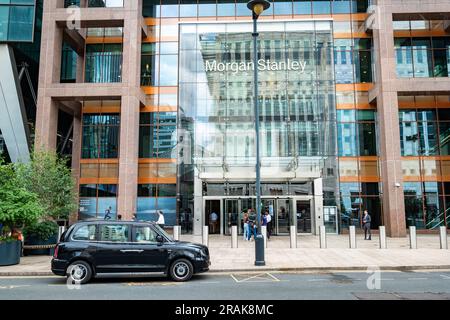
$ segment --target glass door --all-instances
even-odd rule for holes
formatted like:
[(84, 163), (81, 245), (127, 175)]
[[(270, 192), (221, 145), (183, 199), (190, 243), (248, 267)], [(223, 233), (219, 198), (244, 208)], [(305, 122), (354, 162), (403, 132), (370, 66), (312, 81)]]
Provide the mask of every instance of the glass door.
[(204, 222), (205, 220), (205, 226), (209, 226), (209, 233), (212, 234), (220, 234), (220, 230), (221, 208), (221, 200), (205, 200), (205, 217)]
[(226, 198), (225, 203), (224, 227), (223, 233), (226, 235), (231, 235), (231, 227), (234, 226), (238, 226), (239, 214), (239, 200), (237, 199), (227, 199)]
[(291, 214), (291, 200), (289, 199), (281, 199), (277, 200), (277, 210), (275, 219), (276, 221), (276, 231), (278, 235), (289, 234), (290, 230), (290, 226), (293, 218)]
[(333, 206), (327, 206), (329, 207), (324, 207), (324, 223), (326, 228), (326, 232), (329, 233), (337, 233), (338, 231), (338, 227), (337, 222), (338, 224), (337, 215), (337, 207)]
[(312, 224), (311, 219), (311, 201), (309, 200), (296, 200), (296, 208), (297, 228), (297, 232), (300, 233), (310, 233), (312, 232), (311, 228)]

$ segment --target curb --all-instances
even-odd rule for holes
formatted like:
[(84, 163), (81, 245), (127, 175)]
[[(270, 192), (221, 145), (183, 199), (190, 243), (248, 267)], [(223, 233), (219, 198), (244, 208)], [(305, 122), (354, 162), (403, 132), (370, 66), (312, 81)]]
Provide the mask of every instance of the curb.
[[(226, 273), (260, 272), (310, 272), (308, 273), (317, 272), (327, 272), (329, 273), (339, 271), (362, 271), (366, 272), (370, 266), (360, 266), (356, 267), (301, 267), (297, 268), (295, 267), (281, 268), (263, 267), (259, 268), (227, 269), (214, 269), (207, 272), (211, 274)], [(401, 271), (405, 272), (412, 271), (435, 270), (450, 270), (450, 265), (439, 265), (437, 266), (377, 266), (382, 271)], [(55, 276), (52, 272), (0, 272), (0, 277), (42, 277)]]

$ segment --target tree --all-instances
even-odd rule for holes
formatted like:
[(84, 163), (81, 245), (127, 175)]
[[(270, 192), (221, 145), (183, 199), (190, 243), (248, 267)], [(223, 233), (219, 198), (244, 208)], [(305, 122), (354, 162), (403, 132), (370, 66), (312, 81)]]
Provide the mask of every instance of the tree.
[(77, 209), (75, 187), (75, 182), (72, 176), (71, 171), (67, 166), (66, 160), (60, 157), (55, 152), (34, 151), (32, 155), (31, 160), (28, 164), (21, 164), (17, 165), (21, 185), (31, 192), (36, 194), (41, 205), (44, 208), (46, 217), (53, 220), (62, 219), (67, 219), (71, 212)]
[(20, 184), (17, 178), (17, 172), (12, 164), (4, 164), (0, 159), (0, 223), (5, 226), (8, 226), (10, 230), (17, 228), (21, 228), (26, 225), (34, 223), (41, 217), (44, 212), (43, 208), (38, 200), (38, 196), (34, 193), (29, 191)]

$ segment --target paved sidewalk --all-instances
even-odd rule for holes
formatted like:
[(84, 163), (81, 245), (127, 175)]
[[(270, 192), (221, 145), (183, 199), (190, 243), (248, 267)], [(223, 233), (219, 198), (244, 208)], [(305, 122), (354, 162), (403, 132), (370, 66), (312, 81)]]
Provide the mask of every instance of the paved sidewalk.
[[(266, 267), (254, 267), (254, 242), (248, 242), (239, 237), (239, 244), (237, 249), (231, 249), (231, 238), (222, 236), (210, 236), (211, 272), (243, 272), (265, 270), (319, 272), (338, 270), (365, 270), (369, 267), (375, 266), (387, 270), (399, 270), (450, 269), (450, 250), (440, 250), (439, 235), (418, 235), (418, 249), (414, 250), (409, 249), (409, 238), (388, 238), (387, 243), (389, 249), (383, 250), (378, 249), (378, 236), (373, 236), (371, 241), (365, 241), (358, 234), (357, 249), (348, 249), (348, 235), (328, 235), (327, 239), (328, 249), (319, 249), (319, 238), (315, 236), (298, 236), (298, 248), (290, 249), (289, 237), (272, 237), (268, 242), (268, 247), (266, 251)], [(43, 276), (52, 275), (50, 268), (51, 257), (22, 257), (20, 266), (0, 267), (0, 276)], [(181, 240), (201, 243), (201, 237), (184, 235)]]

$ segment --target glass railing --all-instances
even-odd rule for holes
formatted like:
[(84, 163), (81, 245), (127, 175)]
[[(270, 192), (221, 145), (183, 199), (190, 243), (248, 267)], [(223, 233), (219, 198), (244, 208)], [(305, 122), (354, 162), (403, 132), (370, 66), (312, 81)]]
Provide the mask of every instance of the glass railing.
[(121, 82), (122, 62), (122, 53), (95, 52), (93, 53), (87, 53), (85, 58), (86, 62), (85, 81), (89, 83), (116, 83)]

